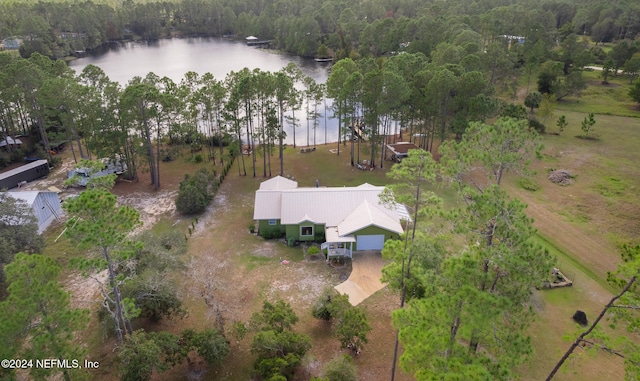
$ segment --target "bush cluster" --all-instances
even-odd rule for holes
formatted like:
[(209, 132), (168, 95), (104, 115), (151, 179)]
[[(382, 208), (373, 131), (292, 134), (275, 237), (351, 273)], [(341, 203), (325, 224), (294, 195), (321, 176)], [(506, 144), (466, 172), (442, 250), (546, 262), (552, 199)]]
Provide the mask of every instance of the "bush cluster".
[(282, 238), (285, 234), (283, 233), (278, 230), (266, 230), (260, 232), (260, 236), (264, 238), (265, 240)]
[(541, 188), (539, 184), (538, 184), (534, 181), (528, 178), (524, 178), (519, 180), (519, 185), (524, 189), (530, 191), (536, 191), (540, 189)]
[(184, 179), (180, 184), (179, 193), (176, 199), (176, 208), (178, 212), (185, 214), (193, 214), (203, 212), (209, 204), (212, 199), (218, 184), (213, 175), (203, 167), (193, 175), (185, 175)]
[(330, 321), (335, 321), (333, 335), (340, 341), (342, 349), (350, 349), (356, 354), (360, 353), (364, 344), (368, 342), (366, 335), (372, 329), (369, 325), (364, 311), (351, 305), (348, 300), (348, 295), (337, 293), (333, 288), (327, 288), (312, 307), (311, 315), (318, 319)]

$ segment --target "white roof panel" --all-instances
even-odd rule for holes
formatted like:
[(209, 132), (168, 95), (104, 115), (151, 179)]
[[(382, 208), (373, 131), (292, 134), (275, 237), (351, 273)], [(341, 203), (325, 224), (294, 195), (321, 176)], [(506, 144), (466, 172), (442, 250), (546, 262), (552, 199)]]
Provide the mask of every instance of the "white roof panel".
[(325, 229), (326, 242), (356, 242), (356, 239), (352, 236), (340, 236), (338, 232), (338, 228), (336, 227), (329, 227)]
[[(336, 226), (366, 199), (373, 205), (379, 205), (380, 201), (378, 196), (385, 187), (360, 187), (327, 188), (299, 188), (282, 191), (282, 203), (281, 224), (296, 224), (307, 216), (318, 223), (323, 223), (327, 226)], [(380, 205), (380, 209), (386, 214), (393, 218), (398, 218), (395, 208), (389, 210)]]
[(373, 205), (366, 200), (364, 200), (361, 204), (348, 215), (338, 226), (338, 231), (341, 236), (347, 235), (370, 226), (376, 226), (380, 228), (400, 234), (403, 232), (402, 226), (400, 224), (397, 217), (393, 218), (384, 212), (380, 207)]
[(260, 190), (275, 190), (294, 189), (298, 186), (297, 182), (280, 176), (277, 176), (273, 178), (265, 181), (260, 184)]
[(281, 191), (268, 191), (258, 190), (255, 195), (254, 208), (254, 214), (253, 216), (254, 220), (281, 219)]
[(24, 201), (29, 205), (33, 205), (34, 202), (40, 192), (38, 191), (25, 191), (23, 192), (7, 192), (7, 194), (16, 199), (18, 199)]

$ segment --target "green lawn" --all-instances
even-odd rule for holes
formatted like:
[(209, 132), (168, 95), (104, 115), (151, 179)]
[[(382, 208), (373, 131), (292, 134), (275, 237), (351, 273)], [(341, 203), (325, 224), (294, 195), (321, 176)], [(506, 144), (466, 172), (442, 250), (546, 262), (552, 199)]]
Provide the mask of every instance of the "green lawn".
[(585, 113), (592, 113), (603, 115), (616, 115), (636, 118), (640, 117), (640, 110), (637, 103), (633, 102), (628, 95), (630, 86), (629, 79), (622, 75), (608, 77), (609, 84), (602, 84), (601, 72), (596, 70), (584, 70), (583, 76), (588, 85), (579, 97), (571, 96), (559, 100), (557, 104), (557, 112), (569, 111)]

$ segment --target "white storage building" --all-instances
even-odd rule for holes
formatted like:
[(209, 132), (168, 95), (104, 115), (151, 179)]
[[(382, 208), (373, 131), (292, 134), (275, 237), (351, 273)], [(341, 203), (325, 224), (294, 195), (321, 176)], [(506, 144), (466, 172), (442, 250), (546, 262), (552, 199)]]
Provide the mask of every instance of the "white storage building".
[(8, 195), (16, 199), (25, 201), (32, 209), (38, 221), (38, 233), (40, 234), (55, 220), (61, 218), (63, 212), (57, 192), (45, 191), (25, 191), (23, 192), (7, 192)]

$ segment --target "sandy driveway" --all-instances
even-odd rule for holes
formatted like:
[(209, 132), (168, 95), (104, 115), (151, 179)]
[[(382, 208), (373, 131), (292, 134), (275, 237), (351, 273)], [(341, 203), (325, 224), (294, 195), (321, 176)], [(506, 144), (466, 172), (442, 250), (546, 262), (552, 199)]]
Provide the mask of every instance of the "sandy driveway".
[(363, 251), (354, 254), (352, 264), (352, 271), (348, 279), (344, 282), (336, 286), (335, 289), (342, 294), (348, 294), (350, 303), (355, 306), (385, 286), (380, 280), (382, 273), (381, 271), (385, 264), (383, 260), (380, 252), (374, 251)]

